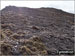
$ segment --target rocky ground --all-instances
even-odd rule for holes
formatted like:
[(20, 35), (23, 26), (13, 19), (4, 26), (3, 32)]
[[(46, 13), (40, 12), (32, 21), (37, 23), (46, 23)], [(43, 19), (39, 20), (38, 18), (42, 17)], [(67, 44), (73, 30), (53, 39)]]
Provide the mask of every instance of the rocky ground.
[(1, 17), (1, 26), (0, 33), (1, 37), (0, 44), (1, 45), (0, 48), (1, 52), (0, 53), (2, 55), (52, 55), (56, 54), (54, 55), (59, 54), (57, 53), (61, 50), (69, 50), (73, 51), (74, 49), (74, 26), (75, 28), (74, 23), (75, 25), (74, 20), (74, 14), (68, 13), (58, 9), (52, 8), (38, 8), (36, 9), (23, 7), (7, 6), (7, 7), (0, 11), (1, 12), (0, 15), (1, 13), (0, 19)]

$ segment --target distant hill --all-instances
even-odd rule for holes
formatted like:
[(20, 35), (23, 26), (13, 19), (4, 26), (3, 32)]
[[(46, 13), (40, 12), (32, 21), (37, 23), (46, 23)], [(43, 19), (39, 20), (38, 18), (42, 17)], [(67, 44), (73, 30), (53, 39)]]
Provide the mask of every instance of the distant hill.
[[(11, 48), (12, 49), (11, 51), (9, 51), (8, 52), (5, 49), (2, 49), (2, 54), (12, 54), (12, 55), (20, 55), (20, 54), (48, 54), (48, 55), (51, 55), (51, 54), (57, 54), (57, 51), (59, 51), (59, 50), (74, 50), (74, 25), (75, 23), (74, 23), (74, 14), (68, 13), (63, 11), (55, 8), (27, 8), (27, 7), (16, 7), (16, 6), (7, 6), (7, 7), (5, 7), (4, 9), (1, 10), (1, 29), (3, 33), (1, 33), (3, 37), (4, 36), (3, 34), (4, 32), (5, 36), (7, 36), (7, 38), (4, 37), (2, 38), (3, 40), (2, 41), (4, 41), (2, 45), (2, 48), (7, 46), (6, 44), (8, 44), (9, 46), (13, 46)], [(29, 42), (26, 42), (26, 44), (23, 43), (23, 42), (20, 42), (20, 40), (23, 40), (24, 42), (27, 40), (28, 40)], [(25, 50), (23, 50), (21, 51), (19, 50), (21, 46), (22, 48), (25, 48)], [(32, 47), (35, 47), (36, 50), (34, 51), (31, 49)], [(31, 48), (28, 47), (27, 44), (30, 45)], [(16, 37), (15, 36), (14, 33), (16, 33), (17, 34)], [(33, 42), (33, 44), (31, 44), (31, 45), (29, 44), (30, 42), (32, 43)], [(13, 48), (14, 47), (16, 49), (16, 51)], [(25, 51), (25, 50), (30, 50), (30, 51)], [(35, 45), (32, 45), (36, 43), (36, 46)], [(29, 49), (26, 49), (26, 48), (29, 48)], [(10, 32), (12, 32), (11, 34)], [(14, 36), (13, 38), (12, 36)], [(14, 40), (15, 38), (16, 40)], [(41, 40), (39, 41), (39, 39)], [(4, 40), (6, 40), (6, 42)], [(16, 44), (18, 42), (18, 44)], [(5, 42), (6, 44), (4, 44)], [(17, 46), (16, 48), (15, 46)], [(43, 51), (41, 49), (43, 49)], [(12, 50), (14, 50), (13, 52)], [(6, 51), (6, 53), (4, 51)], [(13, 43), (12, 40), (13, 40)], [(41, 45), (42, 42), (42, 45)], [(37, 47), (40, 46), (40, 47)], [(7, 32), (5, 33), (5, 32)], [(34, 36), (36, 36), (34, 37)], [(31, 42), (31, 41), (33, 41)], [(40, 42), (40, 41), (42, 41)], [(14, 43), (14, 42), (16, 42)], [(37, 45), (39, 45), (37, 46)], [(39, 48), (41, 48), (39, 49)], [(9, 32), (8, 31), (9, 31)], [(19, 34), (19, 35), (18, 35)], [(18, 37), (17, 37), (18, 36)], [(34, 39), (34, 40), (33, 39)], [(36, 40), (35, 40), (36, 39)], [(11, 40), (11, 41), (10, 40)], [(35, 40), (35, 41), (34, 40)], [(37, 41), (38, 41), (38, 42)], [(40, 44), (39, 44), (40, 43)], [(9, 50), (9, 49), (8, 49)], [(12, 52), (11, 51), (12, 51)], [(32, 51), (32, 52), (31, 52)], [(25, 52), (25, 53), (24, 53)]]

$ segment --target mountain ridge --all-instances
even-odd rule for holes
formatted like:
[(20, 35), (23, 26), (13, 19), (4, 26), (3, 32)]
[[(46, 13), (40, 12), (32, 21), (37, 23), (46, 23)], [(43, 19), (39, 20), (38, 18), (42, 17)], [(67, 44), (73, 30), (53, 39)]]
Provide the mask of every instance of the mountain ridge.
[[(60, 10), (58, 10), (54, 8), (42, 8), (34, 9), (32, 8), (20, 7), (9, 6), (5, 8), (6, 9), (1, 10), (1, 28), (2, 34), (1, 32), (2, 38), (1, 36), (3, 43), (1, 43), (2, 45), (2, 52), (1, 50), (2, 54), (11, 54), (13, 55), (18, 54), (16, 55), (25, 54), (42, 54), (46, 55), (57, 54), (57, 51), (62, 50), (74, 50), (74, 41), (75, 43), (74, 38), (74, 14), (67, 13)], [(5, 51), (4, 47), (8, 48), (6, 49), (10, 51), (6, 52)], [(7, 41), (4, 41), (5, 40)], [(45, 47), (42, 47), (43, 46)], [(33, 47), (35, 48), (32, 48)]]

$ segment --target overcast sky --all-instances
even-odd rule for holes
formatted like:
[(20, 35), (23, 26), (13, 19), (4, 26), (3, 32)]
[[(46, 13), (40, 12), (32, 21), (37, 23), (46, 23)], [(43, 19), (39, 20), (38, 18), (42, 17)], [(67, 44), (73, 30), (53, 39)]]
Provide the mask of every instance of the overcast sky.
[(12, 5), (13, 6), (28, 7), (33, 8), (48, 7), (51, 7), (59, 9), (61, 9), (67, 12), (74, 13), (74, 1), (1, 1), (1, 9), (2, 9), (6, 6)]

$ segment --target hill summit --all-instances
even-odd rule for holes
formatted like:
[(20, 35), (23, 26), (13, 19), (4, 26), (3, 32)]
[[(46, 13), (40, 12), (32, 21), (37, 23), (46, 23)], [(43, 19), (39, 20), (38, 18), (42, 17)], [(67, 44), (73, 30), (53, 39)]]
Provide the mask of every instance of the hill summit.
[(5, 7), (5, 8), (1, 10), (1, 31), (0, 29), (1, 41), (0, 40), (1, 48), (0, 46), (1, 51), (0, 54), (7, 55), (11, 54), (12, 55), (29, 55), (36, 54), (36, 55), (40, 54), (47, 55), (58, 54), (58, 51), (63, 50), (74, 50), (74, 14), (71, 14), (55, 8), (34, 8), (20, 7), (12, 6), (9, 6)]

